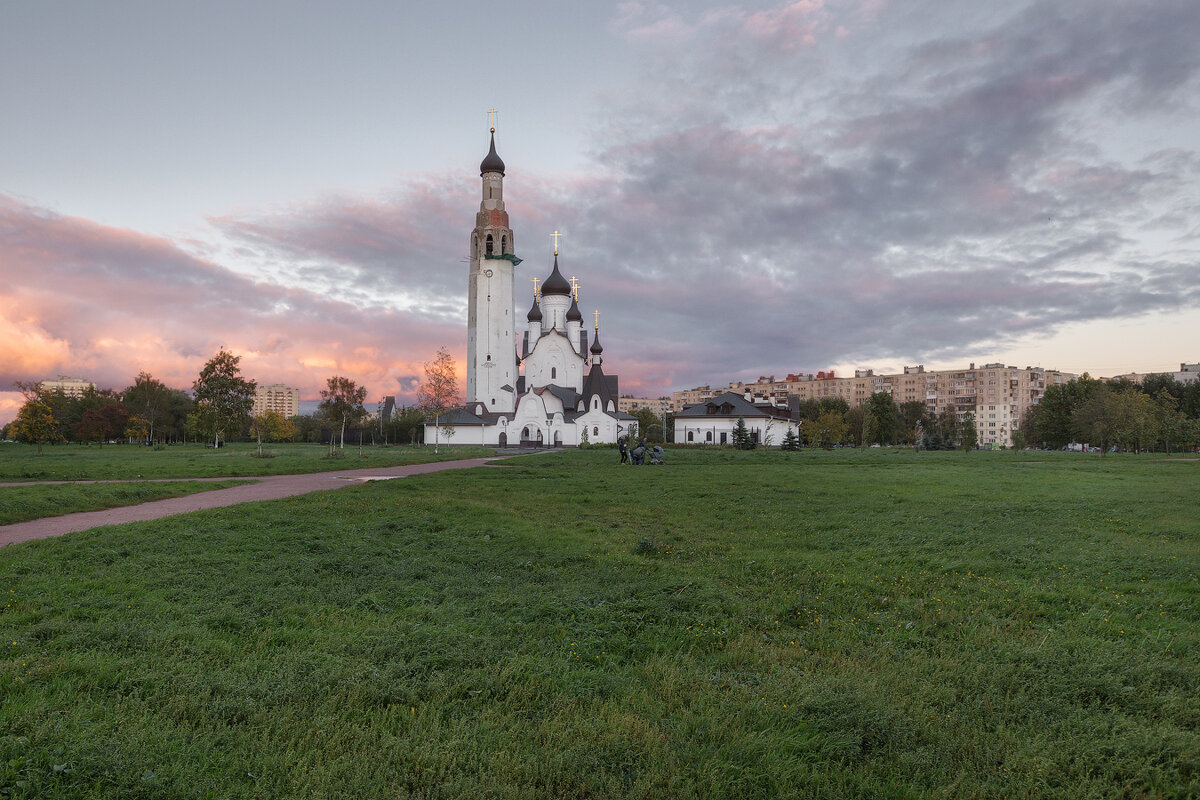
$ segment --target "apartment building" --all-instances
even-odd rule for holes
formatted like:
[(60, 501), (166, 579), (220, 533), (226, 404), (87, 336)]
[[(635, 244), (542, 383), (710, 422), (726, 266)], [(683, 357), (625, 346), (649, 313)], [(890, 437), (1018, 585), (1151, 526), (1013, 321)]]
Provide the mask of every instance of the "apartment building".
[(268, 410), (273, 411), (288, 419), (299, 415), (299, 390), (282, 384), (274, 384), (265, 386), (258, 385), (251, 414), (256, 415)]
[(87, 391), (95, 389), (95, 383), (81, 379), (60, 375), (56, 379), (40, 381), (39, 387), (42, 391), (49, 392), (61, 391), (68, 397), (82, 397)]
[[(961, 418), (970, 413), (975, 416), (980, 445), (986, 447), (1011, 446), (1013, 432), (1029, 409), (1038, 403), (1048, 386), (1065, 383), (1076, 376), (1069, 373), (1029, 366), (1022, 368), (996, 363), (985, 364), (979, 367), (972, 363), (965, 369), (927, 371), (923, 365), (906, 366), (900, 374), (877, 374), (871, 369), (856, 370), (853, 377), (837, 377), (833, 371), (824, 371), (809, 375), (790, 374), (780, 382), (770, 375), (750, 384), (730, 384), (730, 392), (737, 386), (756, 403), (786, 404), (789, 395), (803, 401), (835, 397), (843, 399), (851, 409), (862, 404), (874, 393), (886, 391), (897, 405), (913, 401), (922, 402), (931, 415), (951, 411)], [(707, 387), (675, 394), (676, 403), (685, 395), (702, 393)], [(688, 404), (705, 402), (721, 392), (713, 392)]]
[(618, 397), (618, 411), (632, 414), (642, 408), (647, 408), (653, 411), (656, 416), (662, 416), (673, 411), (673, 398), (669, 397), (651, 398), (643, 398), (628, 396)]

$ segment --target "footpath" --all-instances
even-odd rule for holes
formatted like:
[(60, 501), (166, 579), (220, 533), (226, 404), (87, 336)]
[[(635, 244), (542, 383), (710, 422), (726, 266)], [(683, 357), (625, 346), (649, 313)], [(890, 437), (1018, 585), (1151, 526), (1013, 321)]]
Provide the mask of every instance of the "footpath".
[(278, 499), (349, 486), (376, 480), (386, 480), (449, 470), (485, 466), (505, 456), (491, 457), (401, 466), (302, 474), (242, 478), (232, 477), (219, 480), (245, 480), (254, 482), (233, 487), (129, 506), (43, 518), (0, 527), (0, 546), (87, 530), (96, 527), (157, 519), (195, 511), (229, 506), (243, 503)]

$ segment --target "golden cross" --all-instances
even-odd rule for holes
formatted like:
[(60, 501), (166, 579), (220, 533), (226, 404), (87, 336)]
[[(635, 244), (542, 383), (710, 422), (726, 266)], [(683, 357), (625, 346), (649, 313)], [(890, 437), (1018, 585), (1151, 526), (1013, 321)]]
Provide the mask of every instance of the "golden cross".
[(539, 289), (540, 279), (536, 277), (530, 279), (534, 285), (534, 300), (538, 299), (539, 295)]
[(550, 235), (554, 240), (554, 255), (558, 255), (558, 241), (562, 235), (556, 230)]
[(598, 332), (598, 320), (600, 313), (598, 310), (594, 310), (593, 315), (594, 313), (594, 320), (595, 328)]
[(489, 121), (490, 132), (495, 133), (495, 121), (498, 110), (493, 107), (488, 109)]
[(569, 280), (571, 285), (572, 291), (572, 296), (577, 302), (578, 298), (579, 279), (573, 275)]

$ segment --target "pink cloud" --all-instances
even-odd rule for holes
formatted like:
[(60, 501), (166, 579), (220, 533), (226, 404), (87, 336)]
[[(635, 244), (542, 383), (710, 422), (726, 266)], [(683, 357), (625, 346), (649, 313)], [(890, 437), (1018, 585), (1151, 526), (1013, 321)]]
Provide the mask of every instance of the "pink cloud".
[[(364, 308), (307, 290), (248, 279), (210, 261), (190, 255), (169, 240), (56, 215), (0, 195), (0, 388), (66, 373), (94, 381), (102, 388), (125, 388), (141, 369), (178, 388), (189, 388), (204, 361), (223, 346), (242, 356), (242, 373), (263, 383), (281, 382), (298, 387), (304, 400), (316, 399), (326, 377), (345, 374), (367, 387), (371, 398), (404, 392), (398, 377), (422, 374), (422, 366), (442, 344), (460, 351), (465, 326), (417, 313), (380, 308)], [(17, 408), (10, 401), (0, 408), (0, 421), (8, 421)]]

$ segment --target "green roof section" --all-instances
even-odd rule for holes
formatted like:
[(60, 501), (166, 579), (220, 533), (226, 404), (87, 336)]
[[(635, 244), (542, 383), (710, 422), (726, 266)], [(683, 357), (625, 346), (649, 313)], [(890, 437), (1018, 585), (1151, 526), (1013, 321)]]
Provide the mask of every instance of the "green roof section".
[(515, 266), (519, 265), (522, 261), (522, 259), (510, 253), (504, 254), (484, 254), (484, 260), (508, 260)]

